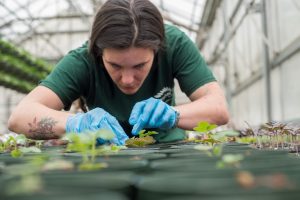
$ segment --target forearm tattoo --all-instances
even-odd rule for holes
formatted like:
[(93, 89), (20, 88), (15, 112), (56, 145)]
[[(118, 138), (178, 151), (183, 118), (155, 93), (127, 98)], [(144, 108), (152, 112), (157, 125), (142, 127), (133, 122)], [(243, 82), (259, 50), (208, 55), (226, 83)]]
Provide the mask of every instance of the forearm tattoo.
[(57, 139), (58, 137), (58, 136), (54, 134), (53, 128), (56, 123), (57, 125), (57, 121), (56, 121), (52, 118), (48, 117), (40, 118), (42, 119), (38, 122), (36, 118), (37, 117), (35, 117), (32, 123), (28, 123), (29, 127), (29, 133), (31, 134), (31, 138), (34, 139), (42, 140), (47, 139)]

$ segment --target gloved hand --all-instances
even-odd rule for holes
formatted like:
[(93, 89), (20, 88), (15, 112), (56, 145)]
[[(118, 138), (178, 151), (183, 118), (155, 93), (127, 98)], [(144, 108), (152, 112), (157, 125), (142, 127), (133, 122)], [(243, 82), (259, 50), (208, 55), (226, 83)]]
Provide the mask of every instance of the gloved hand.
[(132, 111), (129, 119), (129, 123), (134, 126), (133, 127), (132, 132), (133, 135), (138, 135), (139, 131), (145, 128), (153, 128), (168, 129), (174, 127), (175, 123), (176, 123), (177, 113), (175, 109), (174, 109), (170, 106), (159, 99), (151, 98), (148, 99), (137, 103), (136, 103)]
[[(110, 141), (110, 142), (115, 144), (118, 145), (124, 145), (126, 140), (128, 139), (128, 137), (118, 122), (115, 117), (114, 117), (104, 110), (100, 108), (96, 108), (86, 113), (79, 113), (73, 116), (71, 116), (67, 119), (66, 128), (66, 132), (75, 132), (79, 133), (85, 131), (95, 131), (101, 129), (111, 130), (116, 136), (115, 138)], [(102, 139), (98, 138), (97, 141), (103, 141)]]

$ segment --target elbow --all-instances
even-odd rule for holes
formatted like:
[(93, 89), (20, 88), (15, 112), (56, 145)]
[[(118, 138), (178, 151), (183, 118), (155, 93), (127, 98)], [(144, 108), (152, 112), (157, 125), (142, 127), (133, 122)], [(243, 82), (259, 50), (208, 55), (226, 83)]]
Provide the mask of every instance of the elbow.
[(223, 108), (218, 111), (216, 122), (218, 122), (215, 124), (220, 125), (224, 125), (228, 123), (230, 118), (228, 109), (225, 107)]
[(17, 128), (17, 121), (16, 117), (14, 113), (12, 113), (9, 118), (7, 122), (7, 127), (9, 131), (16, 132)]
[(230, 118), (229, 115), (229, 114), (227, 111), (226, 113), (222, 113), (224, 114), (220, 117), (220, 125), (224, 125), (228, 123)]

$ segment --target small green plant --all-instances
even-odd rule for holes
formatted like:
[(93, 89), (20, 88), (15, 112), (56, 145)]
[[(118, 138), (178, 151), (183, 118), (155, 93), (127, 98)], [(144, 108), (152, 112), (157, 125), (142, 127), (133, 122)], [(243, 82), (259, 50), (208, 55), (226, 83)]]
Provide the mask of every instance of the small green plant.
[(12, 157), (17, 158), (22, 156), (22, 152), (20, 151), (18, 147), (17, 140), (12, 136), (10, 136), (8, 140), (6, 142), (6, 147), (10, 147), (13, 148), (10, 153)]
[[(68, 145), (66, 151), (71, 152), (77, 152), (81, 154), (82, 156), (82, 162), (79, 166), (79, 170), (96, 170), (101, 169), (107, 167), (107, 163), (96, 163), (95, 160), (96, 156), (104, 153), (103, 148), (99, 147), (98, 149), (96, 144), (97, 142), (96, 138), (100, 138), (106, 140), (110, 140), (114, 138), (116, 136), (111, 131), (105, 130), (97, 130), (99, 131), (82, 133), (81, 134), (75, 133), (71, 133), (67, 135), (67, 138), (71, 141)], [(116, 147), (112, 146), (111, 147), (112, 151), (116, 151)]]
[(261, 125), (260, 127), (255, 129), (250, 126), (246, 121), (248, 128), (242, 131), (242, 137), (237, 142), (247, 142), (251, 144), (253, 143), (257, 148), (261, 149), (265, 149), (267, 148), (275, 150), (280, 148), (283, 149), (287, 149), (298, 154), (298, 147), (300, 143), (299, 137), (300, 133), (299, 128), (287, 125), (289, 124), (273, 121)]
[(226, 154), (222, 156), (221, 161), (220, 159), (217, 163), (217, 168), (233, 167), (237, 167), (237, 169), (240, 165), (240, 163), (244, 158), (245, 157), (241, 154)]
[(237, 136), (239, 136), (239, 132), (233, 130), (229, 130), (217, 132), (211, 132), (217, 127), (215, 124), (211, 124), (207, 122), (200, 122), (194, 129), (197, 133), (201, 135), (200, 139), (195, 141), (203, 144), (196, 145), (194, 148), (198, 150), (206, 152), (208, 156), (221, 157), (221, 158), (222, 159), (217, 162), (217, 167), (220, 168), (227, 166), (237, 166), (239, 162), (243, 157), (239, 154), (235, 155), (231, 154), (226, 154), (222, 156), (223, 148), (222, 142), (223, 143), (231, 140), (228, 138), (234, 138)]
[(217, 157), (221, 156), (222, 152), (222, 148), (223, 149), (221, 144), (211, 146), (211, 145), (204, 144), (200, 144), (195, 146), (194, 145), (194, 149), (201, 151), (204, 151), (207, 155), (211, 157), (212, 156)]
[(147, 131), (146, 133), (146, 130), (141, 130), (138, 135), (138, 137), (133, 137), (125, 141), (126, 145), (126, 146), (131, 147), (144, 147), (148, 145), (153, 144), (157, 141), (151, 136), (159, 133), (155, 131)]
[(209, 122), (199, 122), (197, 126), (194, 128), (193, 129), (200, 139), (196, 139), (195, 142), (198, 142), (212, 146), (215, 144), (222, 142), (220, 141), (214, 137), (214, 133), (211, 131), (217, 127), (217, 125), (208, 123)]

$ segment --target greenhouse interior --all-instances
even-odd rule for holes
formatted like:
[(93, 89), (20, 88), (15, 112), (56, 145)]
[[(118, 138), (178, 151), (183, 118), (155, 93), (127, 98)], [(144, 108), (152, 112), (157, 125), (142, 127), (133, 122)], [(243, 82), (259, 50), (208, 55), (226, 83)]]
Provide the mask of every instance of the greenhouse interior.
[(0, 0), (0, 108), (0, 199), (84, 199), (147, 200), (160, 199), (165, 200), (232, 199), (300, 199), (300, 108), (299, 104), (300, 92), (297, 82), (300, 70), (300, 2), (295, 0)]

